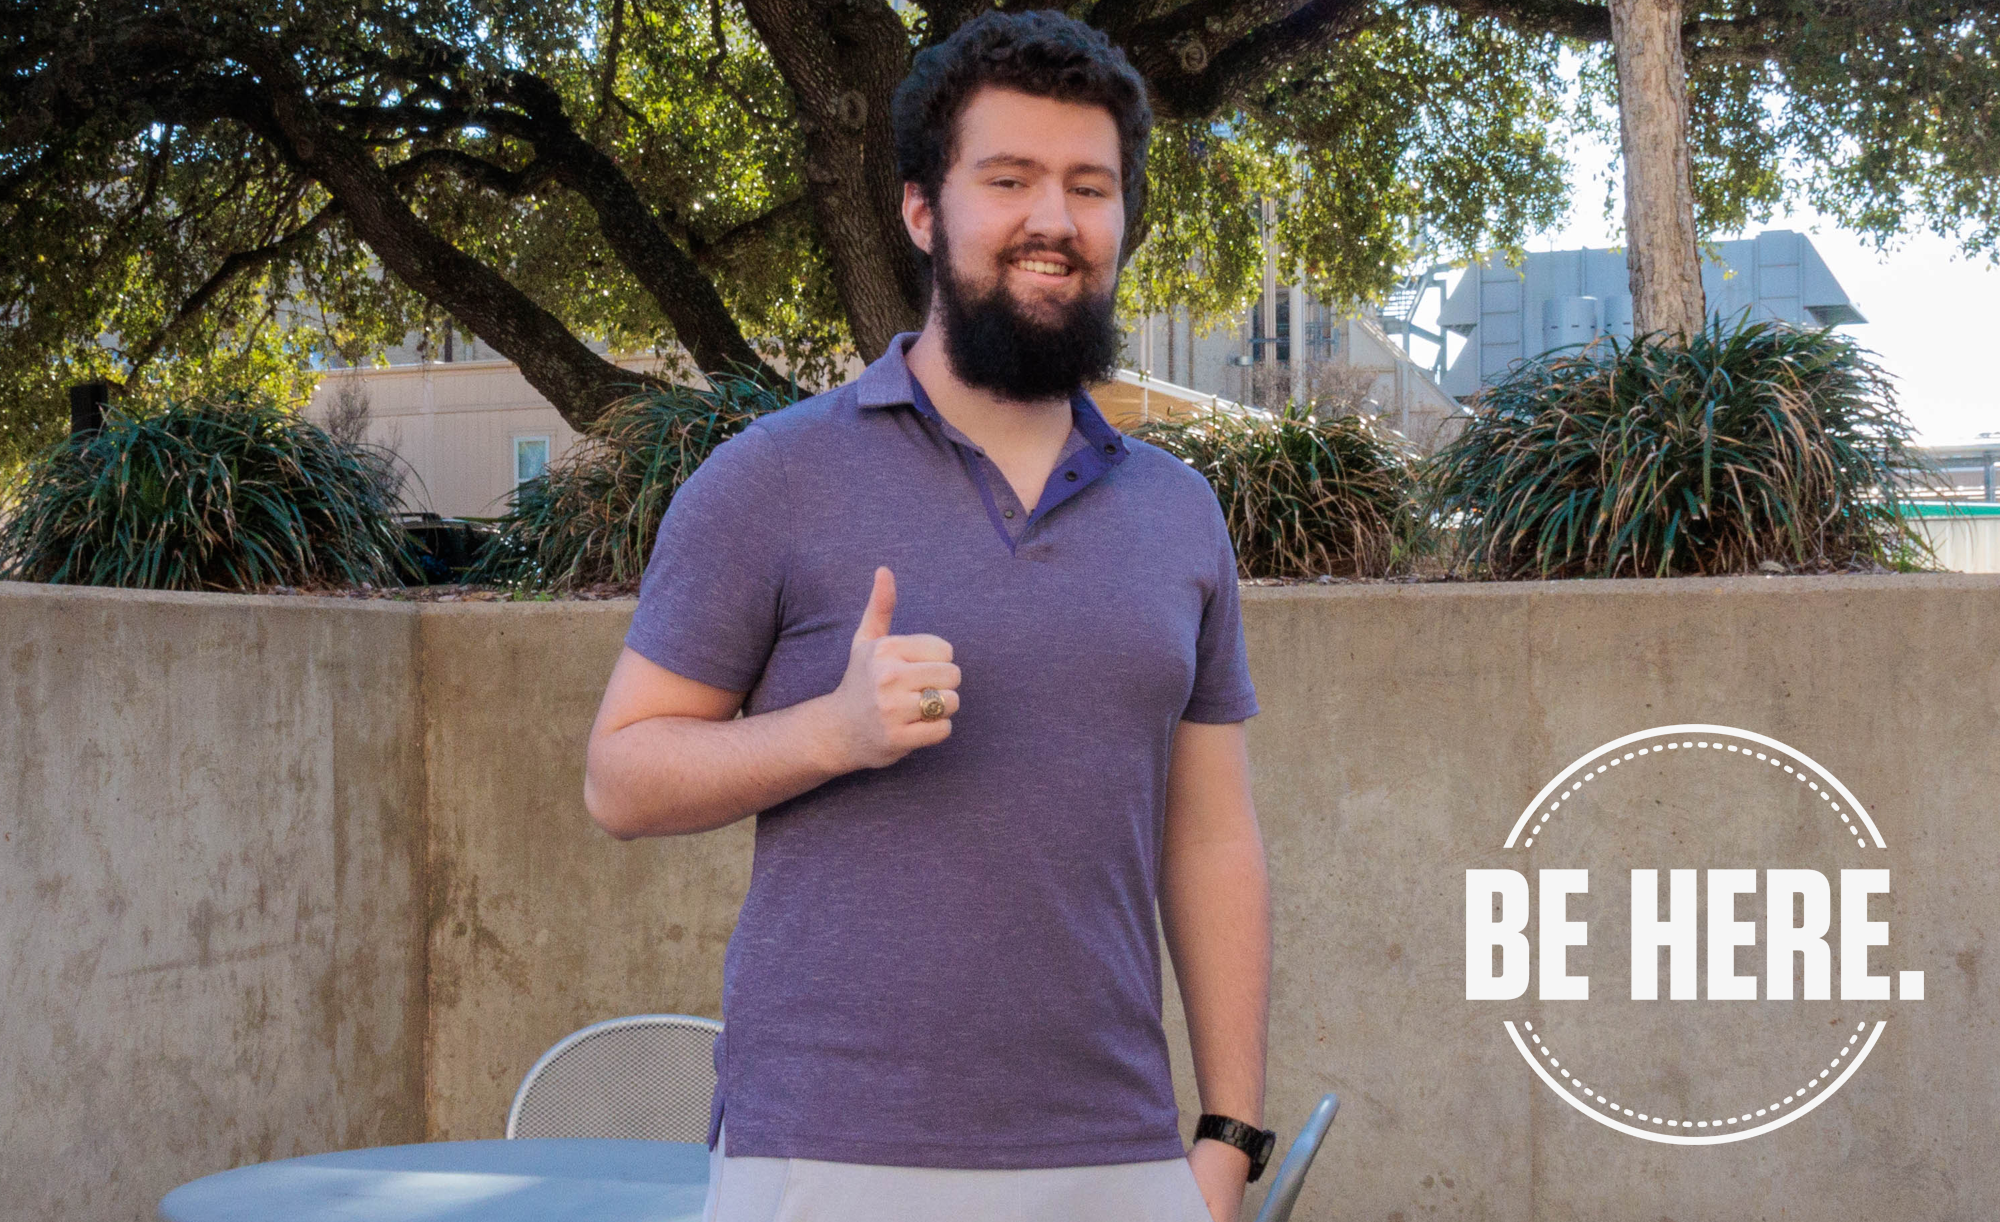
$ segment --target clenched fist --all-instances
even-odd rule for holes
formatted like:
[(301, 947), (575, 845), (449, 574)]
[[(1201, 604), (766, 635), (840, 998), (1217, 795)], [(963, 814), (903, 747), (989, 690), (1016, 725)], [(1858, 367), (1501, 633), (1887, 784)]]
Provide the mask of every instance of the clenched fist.
[[(839, 686), (831, 695), (842, 755), (851, 768), (879, 768), (892, 764), (914, 749), (935, 744), (950, 736), (951, 718), (959, 709), (960, 668), (952, 662), (952, 644), (933, 634), (889, 635), (896, 596), (893, 573), (886, 567), (876, 567), (872, 590), (851, 644), (849, 664)], [(921, 692), (926, 688), (937, 688), (945, 704), (945, 716), (925, 722), (920, 715)]]

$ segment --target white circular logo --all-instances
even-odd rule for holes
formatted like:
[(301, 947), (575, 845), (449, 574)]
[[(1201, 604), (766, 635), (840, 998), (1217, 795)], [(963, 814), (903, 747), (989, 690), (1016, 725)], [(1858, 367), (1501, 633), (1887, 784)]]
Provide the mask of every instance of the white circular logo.
[[(1523, 858), (1520, 868), (1466, 870), (1467, 999), (1539, 1002), (1534, 1018), (1517, 1012), (1501, 1022), (1515, 1049), (1553, 1093), (1598, 1123), (1644, 1140), (1677, 1145), (1712, 1145), (1744, 1140), (1790, 1124), (1826, 1101), (1859, 1069), (1886, 1029), (1891, 977), (1869, 974), (1869, 948), (1888, 945), (1888, 922), (1869, 919), (1870, 897), (1890, 892), (1881, 830), (1851, 791), (1817, 762), (1777, 739), (1731, 726), (1681, 723), (1627, 734), (1583, 755), (1548, 782), (1513, 824), (1502, 847)], [(1690, 1073), (1689, 1063), (1713, 1064), (1719, 1038), (1745, 1062), (1721, 1077)], [(1626, 939), (1590, 939), (1594, 927), (1616, 912), (1623, 895)], [(1922, 1000), (1923, 972), (1903, 971), (1895, 979), (1901, 1000)], [(1605, 988), (1622, 970), (1612, 946), (1623, 952), (1627, 989)], [(1762, 921), (1738, 919), (1746, 902), (1761, 911)], [(1762, 971), (1738, 970), (1762, 951)], [(1573, 972), (1577, 958), (1593, 971)]]

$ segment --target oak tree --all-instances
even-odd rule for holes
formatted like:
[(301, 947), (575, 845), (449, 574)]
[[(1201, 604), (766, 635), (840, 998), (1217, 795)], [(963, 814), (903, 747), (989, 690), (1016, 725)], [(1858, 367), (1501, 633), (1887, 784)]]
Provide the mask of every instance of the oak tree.
[[(190, 0), (5, 0), (0, 22), (0, 451), (18, 454), (60, 425), (63, 383), (105, 375), (131, 395), (222, 385), (300, 389), (328, 360), (360, 361), (414, 329), (463, 329), (509, 358), (572, 423), (585, 425), (631, 386), (601, 351), (657, 348), (699, 369), (825, 383), (851, 352), (869, 358), (922, 317), (925, 285), (899, 223), (887, 104), (912, 55), (989, 6), (967, 0), (891, 4), (884, 0)], [(1087, 0), (1068, 9), (1116, 39), (1146, 78), (1159, 119), (1145, 216), (1133, 218), (1125, 305), (1219, 315), (1254, 292), (1263, 254), (1259, 199), (1282, 200), (1274, 235), (1284, 261), (1325, 297), (1356, 302), (1382, 291), (1411, 259), (1514, 246), (1558, 217), (1566, 196), (1564, 48), (1582, 55), (1585, 85), (1601, 92), (1611, 79), (1612, 11), (1578, 0)], [(1689, 178), (1697, 233), (1738, 226), (1802, 191), (1829, 215), (1884, 236), (1922, 224), (1962, 234), (1971, 249), (1993, 250), (2000, 230), (1992, 0), (1690, 0), (1675, 29), (1689, 78)]]

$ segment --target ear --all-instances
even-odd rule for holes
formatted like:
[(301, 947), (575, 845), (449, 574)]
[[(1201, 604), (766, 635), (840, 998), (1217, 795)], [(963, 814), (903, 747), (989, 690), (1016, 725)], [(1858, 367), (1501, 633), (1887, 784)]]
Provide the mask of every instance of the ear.
[(926, 255), (931, 255), (934, 211), (918, 183), (905, 181), (901, 214), (912, 242)]

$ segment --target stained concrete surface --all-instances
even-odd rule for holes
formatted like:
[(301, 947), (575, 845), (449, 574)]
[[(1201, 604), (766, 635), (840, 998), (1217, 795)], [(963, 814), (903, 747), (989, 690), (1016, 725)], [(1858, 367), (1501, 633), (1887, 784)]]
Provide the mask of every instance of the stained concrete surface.
[[(2000, 993), (1987, 951), (2000, 911), (2000, 586), (1987, 577), (1907, 577), (1246, 590), (1246, 629), (1264, 713), (1249, 723), (1255, 790), (1270, 853), (1276, 914), (1269, 1116), (1296, 1125), (1323, 1090), (1338, 1090), (1344, 1106), (1295, 1216), (1409, 1222), (1421, 1219), (1986, 1219), (2000, 1200)], [(1651, 726), (1707, 722), (1757, 731), (1804, 751), (1835, 774), (1873, 814), (1889, 847), (1838, 864), (1891, 869), (1895, 889), (1872, 910), (1891, 932), (1873, 967), (1926, 970), (1927, 999), (1913, 1003), (1629, 1002), (1613, 991), (1628, 944), (1617, 922), (1590, 925), (1599, 987), (1589, 1002), (1465, 1000), (1465, 869), (1593, 866), (1593, 893), (1618, 893), (1625, 868), (1811, 866), (1782, 852), (1784, 808), (1720, 763), (1682, 761), (1624, 796), (1676, 803), (1684, 814), (1627, 846), (1618, 839), (1642, 811), (1581, 807), (1569, 833), (1524, 856), (1499, 846), (1544, 781), (1599, 744)], [(1650, 1143), (1598, 1125), (1560, 1101), (1523, 1064), (1500, 1024), (1511, 1017), (1619, 1055), (1571, 1061), (1605, 1085), (1698, 1106), (1790, 1088), (1824, 1043), (1792, 1038), (1810, 1010), (1889, 1021), (1876, 1050), (1837, 1096), (1788, 1127), (1742, 1142), (1690, 1148)]]
[(5, 940), (5, 1001), (0, 1003), (0, 1219), (149, 1219), (159, 1197), (182, 1181), (250, 1161), (421, 1138), (423, 975), (417, 883), (422, 857), (415, 616), (409, 608), (287, 599), (152, 595), (0, 584), (0, 632), (8, 691), (0, 702), (0, 911)]
[(604, 1018), (649, 1011), (720, 1015), (722, 955), (748, 883), (752, 828), (749, 820), (703, 836), (617, 842), (593, 826), (581, 801), (588, 730), (632, 612), (631, 602), (471, 605), (426, 610), (423, 627), (431, 882), (428, 899), (430, 981), (428, 1130), (431, 1140), (497, 1137), (520, 1078), (542, 1052), (573, 1029)]
[[(1979, 1219), (2000, 1196), (2000, 1034), (1987, 932), (2000, 920), (2000, 579), (1943, 576), (1466, 586), (1247, 588), (1244, 617), (1263, 713), (1249, 725), (1255, 793), (1271, 859), (1276, 914), (1269, 1120), (1288, 1131), (1331, 1089), (1344, 1107), (1294, 1217), (1306, 1219)], [(587, 1021), (645, 1010), (717, 1014), (722, 954), (749, 873), (749, 826), (669, 841), (616, 843), (591, 827), (580, 800), (583, 741), (631, 603), (375, 607), (300, 601), (0, 590), (14, 688), (0, 735), (17, 767), (0, 874), (7, 918), (9, 999), (0, 1027), (0, 1217), (140, 1217), (147, 1192), (235, 1161), (395, 1140), (497, 1136), (518, 1077), (549, 1043)], [(1530, 854), (1500, 846), (1542, 782), (1600, 743), (1651, 726), (1687, 722), (1738, 725), (1810, 753), (1868, 806), (1888, 843), (1864, 863), (1891, 869), (1895, 887), (1870, 912), (1892, 929), (1872, 968), (1926, 971), (1924, 1002), (1841, 1003), (1623, 1001), (1616, 897), (1626, 866), (1841, 868), (1858, 849), (1823, 837), (1816, 803), (1702, 760), (1634, 766)], [(1856, 1016), (1888, 1022), (1870, 1057), (1836, 1096), (1792, 1125), (1745, 1142), (1690, 1149), (1649, 1143), (1599, 1126), (1559, 1100), (1520, 1060), (1501, 1020), (1532, 1021), (1602, 1082), (1692, 1115), (1782, 1085), (1819, 1052), (1816, 1033)], [(1464, 875), (1467, 868), (1591, 867), (1590, 941), (1571, 962), (1594, 976), (1591, 1002), (1465, 1000)], [(1188, 1123), (1198, 1106), (1170, 983), (1168, 1023)]]

